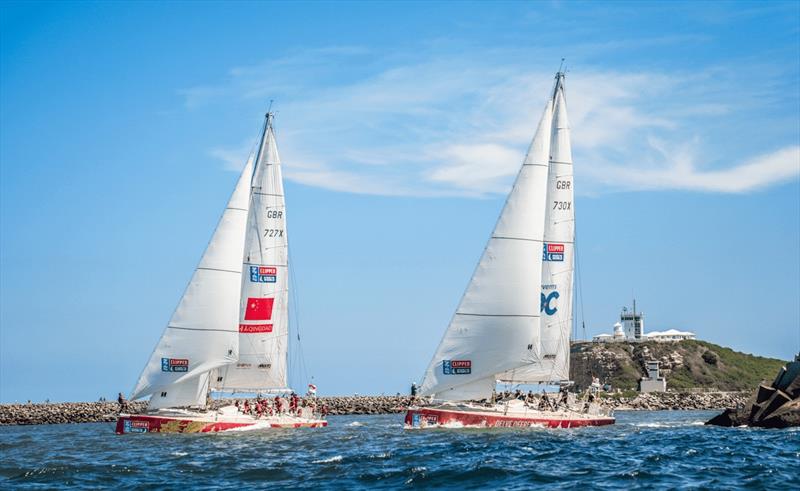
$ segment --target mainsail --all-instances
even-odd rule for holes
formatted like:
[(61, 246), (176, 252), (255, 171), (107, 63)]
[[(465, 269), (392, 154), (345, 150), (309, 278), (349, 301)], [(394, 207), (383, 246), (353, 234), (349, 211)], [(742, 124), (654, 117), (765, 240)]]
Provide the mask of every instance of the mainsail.
[(272, 125), (273, 115), (269, 112), (256, 155), (244, 243), (244, 255), (239, 257), (241, 272), (241, 300), (238, 323), (239, 354), (236, 362), (218, 370), (216, 378), (212, 382), (212, 388), (224, 391), (238, 391), (261, 392), (272, 390), (285, 390), (287, 385), (288, 313), (288, 247), (286, 227), (286, 214), (280, 161)]
[(513, 379), (513, 369), (537, 362), (539, 358), (539, 304), (535, 300), (540, 297), (545, 201), (552, 116), (552, 101), (548, 101), (529, 150), (491, 236), (458, 307), (428, 368), (420, 390), (421, 395), (435, 395), (436, 399), (455, 400), (481, 399), (490, 395), (497, 379), (505, 372)]
[(150, 408), (204, 405), (209, 372), (215, 368), (237, 361), (239, 345), (237, 325), (239, 311), (241, 264), (252, 170), (252, 159), (243, 171), (210, 241), (180, 301), (141, 375), (130, 398), (135, 399), (152, 394)]
[(564, 92), (564, 73), (558, 72), (553, 97), (547, 103), (529, 151), (478, 265), (425, 375), (420, 391), (421, 395), (434, 397), (441, 400), (464, 400), (488, 398), (498, 380), (511, 383), (552, 382), (569, 379), (569, 334), (572, 318), (572, 291), (574, 219), (571, 150)]

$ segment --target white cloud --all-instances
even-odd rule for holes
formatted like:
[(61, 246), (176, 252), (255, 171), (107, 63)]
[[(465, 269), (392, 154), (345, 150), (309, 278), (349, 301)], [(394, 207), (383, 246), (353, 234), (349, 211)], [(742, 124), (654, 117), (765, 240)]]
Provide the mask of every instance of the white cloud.
[[(201, 87), (185, 90), (186, 104), (194, 109), (223, 100), (245, 103), (279, 96), (278, 138), (288, 180), (337, 191), (370, 194), (435, 196), (440, 195), (480, 196), (505, 192), (520, 164), (553, 81), (551, 72), (520, 67), (494, 52), (411, 61), (388, 58), (376, 62), (367, 49), (339, 48), (331, 50), (302, 52), (260, 65), (233, 69), (220, 87)], [(796, 147), (787, 146), (787, 141), (775, 141), (762, 154), (743, 159), (726, 154), (724, 142), (717, 143), (712, 161), (702, 161), (695, 156), (712, 154), (699, 143), (708, 122), (735, 116), (738, 103), (744, 104), (748, 92), (727, 79), (714, 84), (716, 79), (734, 76), (716, 67), (686, 75), (644, 72), (624, 73), (582, 67), (567, 76), (567, 92), (577, 174), (585, 192), (650, 189), (737, 193), (760, 189), (796, 178), (800, 173)], [(220, 145), (210, 151), (231, 169), (240, 169), (249, 147), (244, 143), (230, 148)], [(358, 66), (343, 76), (341, 66)], [(749, 100), (757, 99), (761, 93), (754, 89)]]
[(735, 193), (754, 191), (776, 184), (796, 179), (800, 172), (800, 146), (788, 146), (772, 152), (751, 158), (740, 164), (721, 169), (705, 170), (697, 164), (697, 159), (692, 148), (668, 148), (657, 142), (651, 142), (653, 148), (662, 153), (665, 162), (660, 168), (646, 169), (632, 167), (602, 166), (592, 170), (594, 177), (612, 187), (630, 190), (677, 189), (712, 192)]
[(243, 142), (237, 146), (233, 147), (215, 147), (209, 150), (210, 155), (222, 161), (224, 169), (239, 172), (244, 168), (249, 155), (252, 151), (255, 145), (253, 140)]
[(438, 151), (435, 156), (437, 160), (446, 163), (432, 169), (426, 177), (432, 181), (445, 183), (449, 185), (468, 192), (472, 190), (476, 194), (491, 192), (501, 193), (506, 191), (505, 178), (517, 172), (524, 156), (516, 149), (494, 143), (482, 143), (480, 144), (456, 144), (445, 147)]

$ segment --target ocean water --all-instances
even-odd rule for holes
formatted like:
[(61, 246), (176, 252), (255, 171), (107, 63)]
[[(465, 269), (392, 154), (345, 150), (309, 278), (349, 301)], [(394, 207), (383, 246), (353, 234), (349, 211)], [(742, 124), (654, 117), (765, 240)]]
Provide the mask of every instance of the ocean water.
[(653, 411), (645, 412), (617, 412), (617, 425), (595, 428), (565, 429), (443, 429), (403, 430), (402, 415), (330, 417), (328, 429), (264, 430), (223, 434), (187, 435), (149, 434), (117, 436), (111, 423), (17, 427), (0, 427), (0, 488), (164, 488), (277, 489), (300, 488), (337, 489), (382, 489), (405, 488), (474, 489), (483, 488), (524, 489), (540, 486), (550, 488), (713, 488), (800, 489), (800, 428), (781, 430), (706, 427), (701, 424), (716, 412), (702, 411)]

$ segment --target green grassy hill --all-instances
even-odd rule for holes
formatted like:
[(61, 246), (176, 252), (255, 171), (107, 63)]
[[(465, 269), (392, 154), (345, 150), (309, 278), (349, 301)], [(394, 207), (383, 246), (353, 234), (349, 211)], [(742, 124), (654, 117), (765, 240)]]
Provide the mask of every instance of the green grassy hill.
[(573, 343), (571, 355), (571, 377), (581, 389), (590, 385), (592, 375), (600, 377), (601, 383), (610, 383), (612, 387), (627, 390), (637, 389), (639, 380), (645, 373), (645, 363), (649, 360), (659, 360), (662, 374), (666, 377), (668, 390), (702, 389), (728, 391), (752, 390), (763, 380), (772, 380), (786, 361), (743, 353), (703, 341), (692, 340), (673, 343), (646, 342), (640, 343)]

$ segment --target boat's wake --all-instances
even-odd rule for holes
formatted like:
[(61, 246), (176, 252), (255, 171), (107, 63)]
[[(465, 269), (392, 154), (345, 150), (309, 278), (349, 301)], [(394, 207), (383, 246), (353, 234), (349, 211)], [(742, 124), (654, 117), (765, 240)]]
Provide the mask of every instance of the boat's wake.
[(221, 433), (246, 432), (251, 431), (255, 431), (265, 429), (271, 429), (272, 427), (271, 423), (264, 421), (259, 421), (247, 426), (238, 427), (225, 430)]
[(690, 422), (654, 422), (638, 423), (631, 425), (638, 428), (676, 428), (688, 426), (700, 426), (704, 425), (704, 421), (692, 421)]

